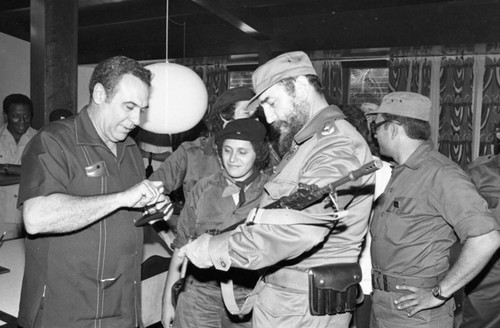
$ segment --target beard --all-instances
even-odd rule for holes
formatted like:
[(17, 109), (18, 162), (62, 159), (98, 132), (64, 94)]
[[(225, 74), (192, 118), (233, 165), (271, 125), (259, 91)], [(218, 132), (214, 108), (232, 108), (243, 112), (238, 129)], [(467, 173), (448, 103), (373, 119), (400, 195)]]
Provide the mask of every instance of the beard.
[(305, 123), (309, 120), (310, 116), (310, 105), (306, 102), (297, 102), (293, 98), (292, 103), (293, 106), (291, 111), (286, 120), (279, 120), (272, 123), (274, 129), (279, 132), (279, 138), (277, 146), (278, 148), (278, 153), (282, 159), (287, 152), (290, 151), (295, 135), (304, 127)]

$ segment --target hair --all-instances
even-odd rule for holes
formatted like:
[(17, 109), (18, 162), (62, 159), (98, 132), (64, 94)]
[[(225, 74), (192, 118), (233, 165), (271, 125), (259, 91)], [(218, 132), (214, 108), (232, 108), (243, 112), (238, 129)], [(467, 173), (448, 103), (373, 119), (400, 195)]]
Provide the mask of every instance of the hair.
[(99, 63), (95, 68), (92, 74), (89, 84), (89, 90), (91, 98), (95, 85), (98, 83), (102, 84), (105, 90), (107, 99), (111, 99), (115, 94), (117, 85), (118, 85), (124, 75), (130, 74), (138, 78), (150, 87), (151, 83), (152, 75), (151, 71), (145, 68), (135, 60), (124, 56), (116, 56), (107, 59)]
[[(291, 96), (295, 95), (295, 84), (294, 84), (297, 78), (297, 76), (293, 77), (289, 77), (279, 81), (278, 84), (280, 84), (284, 86), (287, 93)], [(310, 74), (306, 75), (305, 75), (308, 80), (308, 81), (317, 93), (323, 94), (324, 89), (318, 76)]]
[(33, 105), (31, 99), (25, 95), (21, 94), (10, 94), (4, 99), (3, 104), (3, 110), (6, 115), (7, 115), (11, 105), (16, 104), (18, 104), (27, 105), (30, 111), (31, 115), (33, 115)]
[(363, 111), (359, 108), (353, 105), (339, 105), (339, 107), (342, 111), (346, 117), (346, 120), (352, 125), (353, 125), (366, 141), (373, 155), (379, 156), (379, 150), (377, 146), (372, 137), (371, 131), (368, 126), (368, 123)]
[[(268, 166), (269, 160), (269, 143), (266, 141), (258, 142), (254, 142), (250, 141), (253, 149), (256, 154), (256, 157), (253, 166), (260, 171)], [(216, 144), (217, 148), (217, 153), (222, 163), (222, 146), (225, 139), (221, 140), (217, 140)]]
[[(387, 120), (399, 122), (403, 127), (407, 136), (411, 139), (422, 140), (426, 140), (430, 138), (431, 132), (430, 126), (429, 122), (422, 120), (396, 115), (385, 113), (380, 114)], [(387, 125), (383, 125), (385, 126), (381, 128), (387, 129)]]
[(237, 102), (234, 102), (216, 110), (212, 109), (208, 114), (204, 121), (207, 128), (210, 133), (214, 134), (222, 130), (224, 126), (224, 121), (222, 117), (228, 121), (233, 121)]

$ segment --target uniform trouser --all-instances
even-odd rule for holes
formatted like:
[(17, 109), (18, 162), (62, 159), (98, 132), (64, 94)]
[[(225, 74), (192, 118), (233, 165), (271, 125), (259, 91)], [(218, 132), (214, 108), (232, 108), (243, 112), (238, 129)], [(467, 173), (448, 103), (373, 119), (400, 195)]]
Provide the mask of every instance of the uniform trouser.
[(259, 293), (253, 309), (252, 328), (266, 328), (270, 327), (275, 328), (283, 327), (288, 328), (301, 328), (305, 327), (312, 328), (323, 328), (327, 327), (338, 328), (348, 328), (351, 317), (351, 313), (346, 313), (337, 315), (311, 316), (309, 309), (308, 293), (307, 289), (301, 290), (278, 286), (270, 283), (260, 282), (264, 285)]
[[(232, 315), (227, 311), (223, 302), (220, 286), (212, 282), (206, 283), (196, 281), (189, 278), (186, 283), (184, 291), (180, 293), (177, 304), (173, 327), (180, 328), (198, 328), (202, 327), (213, 328), (251, 328), (251, 313), (241, 317)], [(243, 304), (245, 297), (252, 290), (242, 287), (234, 286), (234, 292), (236, 301), (239, 306)]]
[(447, 301), (442, 305), (436, 308), (424, 310), (417, 313), (410, 317), (407, 316), (407, 311), (397, 309), (394, 301), (405, 294), (401, 292), (387, 292), (375, 289), (372, 296), (372, 308), (370, 318), (370, 328), (410, 328), (414, 327), (423, 328), (453, 328), (455, 302), (453, 298)]

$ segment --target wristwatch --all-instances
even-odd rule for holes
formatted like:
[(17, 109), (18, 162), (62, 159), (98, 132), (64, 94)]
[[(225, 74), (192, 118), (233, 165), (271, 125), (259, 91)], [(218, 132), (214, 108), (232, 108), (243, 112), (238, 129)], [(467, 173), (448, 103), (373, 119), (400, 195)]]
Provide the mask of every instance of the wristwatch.
[(441, 289), (439, 285), (436, 285), (432, 290), (431, 292), (434, 297), (442, 301), (445, 301), (449, 299), (449, 297), (446, 297), (441, 294)]

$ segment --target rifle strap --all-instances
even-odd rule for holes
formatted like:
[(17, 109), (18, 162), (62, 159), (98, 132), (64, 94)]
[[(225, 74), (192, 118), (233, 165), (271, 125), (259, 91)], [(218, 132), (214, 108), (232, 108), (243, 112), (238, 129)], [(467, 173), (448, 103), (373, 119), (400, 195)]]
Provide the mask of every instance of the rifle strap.
[[(291, 213), (287, 215), (280, 214), (280, 220), (276, 220), (276, 215), (262, 215), (264, 211), (271, 212), (282, 210), (283, 209), (275, 209), (271, 210), (257, 209), (251, 220), (246, 222), (249, 224), (261, 224), (284, 225), (296, 225), (300, 224), (305, 225), (323, 225), (331, 223), (347, 215), (348, 211), (343, 211), (321, 214), (312, 214), (308, 213), (304, 217), (304, 212), (294, 211), (287, 211), (283, 213)], [(220, 282), (221, 290), (224, 303), (228, 311), (233, 315), (244, 315), (249, 313), (252, 309), (256, 299), (260, 291), (263, 287), (264, 283), (261, 276), (253, 290), (247, 297), (241, 308), (237, 305), (234, 293), (233, 282), (231, 279), (225, 282)]]
[(264, 282), (262, 281), (262, 277), (260, 277), (256, 285), (250, 294), (246, 298), (244, 303), (241, 308), (237, 305), (234, 293), (234, 288), (233, 282), (231, 279), (225, 282), (220, 282), (222, 295), (226, 309), (233, 315), (243, 316), (249, 313), (252, 309), (255, 303), (257, 297), (264, 285)]
[[(305, 214), (304, 212), (296, 211), (285, 209), (277, 209), (267, 210), (262, 208), (258, 208), (253, 216), (248, 218), (246, 222), (247, 225), (257, 224), (280, 225), (323, 225), (331, 223), (348, 215), (348, 211), (337, 211), (329, 213), (315, 214), (309, 213)], [(268, 214), (271, 213), (277, 213), (274, 211), (284, 211), (279, 214), (279, 220), (276, 219), (277, 214)]]

